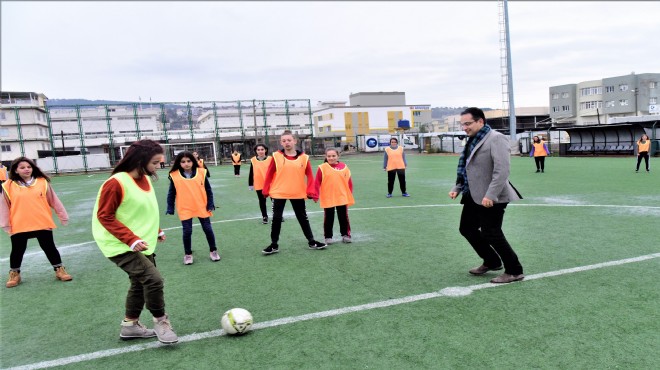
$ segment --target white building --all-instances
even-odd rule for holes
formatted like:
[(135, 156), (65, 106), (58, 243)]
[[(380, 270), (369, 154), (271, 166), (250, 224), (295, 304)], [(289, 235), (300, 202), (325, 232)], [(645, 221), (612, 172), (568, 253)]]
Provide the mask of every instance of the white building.
[(350, 95), (350, 102), (348, 106), (339, 102), (320, 102), (320, 109), (315, 109), (313, 116), (314, 127), (320, 137), (327, 137), (344, 136), (347, 143), (354, 144), (358, 135), (381, 134), (392, 134), (396, 132), (400, 120), (408, 120), (411, 129), (432, 124), (431, 111), (430, 105), (405, 105), (405, 93), (399, 92), (361, 92)]

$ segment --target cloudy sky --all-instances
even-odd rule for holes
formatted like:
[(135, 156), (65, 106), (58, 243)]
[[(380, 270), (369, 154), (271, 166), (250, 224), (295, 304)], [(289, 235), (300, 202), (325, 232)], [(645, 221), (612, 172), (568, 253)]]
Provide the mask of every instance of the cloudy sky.
[[(378, 1), (356, 2), (304, 1), (282, 2), (53, 2), (1, 1), (1, 91), (40, 91), (51, 99), (74, 98), (143, 101), (218, 101), (264, 99), (311, 99), (313, 105), (320, 100), (347, 100), (351, 93), (373, 91), (404, 91), (408, 104), (430, 104), (434, 106), (459, 106), (502, 107), (498, 3), (494, 0), (467, 2), (440, 1), (410, 2)], [(548, 87), (634, 73), (660, 73), (660, 1), (625, 2), (509, 1), (509, 11), (515, 99), (515, 106), (548, 106)]]

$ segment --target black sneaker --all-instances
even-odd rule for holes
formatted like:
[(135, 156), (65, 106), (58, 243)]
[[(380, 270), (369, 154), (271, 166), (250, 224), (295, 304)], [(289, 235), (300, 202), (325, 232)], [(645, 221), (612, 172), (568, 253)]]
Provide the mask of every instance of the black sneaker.
[(325, 249), (327, 245), (324, 243), (319, 242), (317, 241), (313, 241), (308, 245), (310, 250), (311, 249), (316, 250)]
[(262, 250), (262, 254), (267, 255), (273, 254), (279, 252), (279, 248), (277, 246), (269, 245), (268, 247)]
[(264, 224), (268, 224), (269, 220), (268, 221), (268, 217), (263, 217), (262, 219), (262, 223)]

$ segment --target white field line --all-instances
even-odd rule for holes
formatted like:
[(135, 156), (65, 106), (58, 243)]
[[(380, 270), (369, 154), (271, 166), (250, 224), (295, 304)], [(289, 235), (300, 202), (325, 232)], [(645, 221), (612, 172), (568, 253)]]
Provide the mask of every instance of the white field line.
[[(419, 301), (441, 297), (453, 297), (469, 295), (472, 291), (501, 286), (505, 286), (509, 284), (499, 284), (486, 283), (463, 287), (449, 287), (438, 291), (359, 305), (307, 314), (282, 318), (254, 324), (251, 330), (257, 330), (317, 319), (339, 316), (344, 314), (399, 305)], [(171, 345), (164, 345), (159, 342), (153, 342), (99, 351), (9, 368), (13, 370), (34, 369), (39, 369), (95, 360), (96, 359)], [(565, 269), (525, 276), (525, 280), (532, 280), (563, 275), (638, 262), (660, 258), (660, 252), (636, 257)], [(179, 343), (191, 342), (226, 335), (222, 329), (186, 335), (179, 338)]]
[[(508, 207), (581, 207), (604, 208), (635, 208), (656, 209), (660, 209), (660, 207), (652, 206), (609, 205), (599, 205), (563, 204), (509, 204)], [(363, 211), (389, 209), (414, 208), (441, 207), (457, 207), (462, 206), (459, 204), (430, 204), (426, 205), (392, 206), (360, 208), (350, 208), (350, 212), (357, 211)], [(213, 221), (212, 224), (254, 220), (259, 220), (262, 218), (260, 217), (253, 217), (233, 219)], [(93, 241), (86, 242), (63, 246), (56, 248), (60, 251), (96, 243)], [(42, 250), (24, 254), (24, 258), (43, 254)], [(181, 225), (174, 227), (166, 228), (162, 231), (181, 229)], [(307, 214), (320, 214), (324, 211), (308, 211)], [(9, 261), (8, 257), (0, 258), (0, 263)], [(193, 227), (197, 227), (201, 225), (193, 223)]]

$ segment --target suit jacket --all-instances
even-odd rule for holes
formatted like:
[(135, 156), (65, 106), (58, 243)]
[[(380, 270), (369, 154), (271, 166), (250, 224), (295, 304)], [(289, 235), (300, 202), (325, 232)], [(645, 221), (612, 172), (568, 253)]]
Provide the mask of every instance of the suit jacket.
[[(486, 197), (490, 199), (495, 203), (507, 203), (511, 201), (522, 199), (522, 197), (509, 181), (510, 165), (510, 150), (509, 139), (504, 135), (494, 130), (490, 130), (486, 135), (476, 146), (470, 155), (466, 160), (466, 170), (468, 179), (469, 193), (476, 204), (481, 204), (483, 198)], [(457, 192), (461, 192), (461, 185), (455, 185), (452, 191)]]

